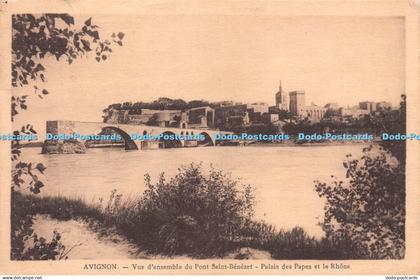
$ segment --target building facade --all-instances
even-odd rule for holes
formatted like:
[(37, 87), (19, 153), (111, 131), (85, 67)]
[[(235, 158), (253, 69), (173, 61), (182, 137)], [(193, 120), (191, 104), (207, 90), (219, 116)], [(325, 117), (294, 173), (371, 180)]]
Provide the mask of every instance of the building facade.
[(264, 103), (254, 103), (252, 104), (244, 104), (228, 106), (223, 106), (215, 108), (215, 114), (214, 123), (216, 128), (228, 129), (233, 128), (245, 127), (250, 125), (251, 123), (255, 124), (264, 122), (263, 115), (269, 113), (269, 106)]
[(369, 113), (373, 113), (377, 110), (376, 105), (376, 103), (371, 101), (364, 101), (359, 103), (359, 107), (360, 109), (369, 111)]
[(319, 106), (318, 106), (314, 104), (309, 105), (311, 106), (306, 106), (302, 108), (299, 114), (299, 116), (308, 118), (311, 122), (312, 123), (317, 123), (321, 121), (324, 117), (327, 110), (326, 108)]
[(188, 127), (193, 128), (214, 128), (214, 117), (215, 119), (214, 109), (208, 106), (204, 106), (206, 107), (199, 107), (188, 110)]
[(305, 92), (303, 91), (293, 91), (289, 93), (290, 98), (289, 101), (289, 109), (290, 113), (294, 116), (298, 116), (303, 110), (305, 106)]
[(340, 116), (344, 118), (349, 117), (356, 119), (363, 117), (364, 115), (368, 115), (370, 113), (369, 110), (363, 109), (361, 109), (357, 107), (348, 107), (346, 108), (340, 108), (339, 111)]
[(376, 105), (376, 109), (379, 110), (391, 110), (392, 108), (392, 104), (389, 102), (381, 101), (383, 102), (378, 102)]

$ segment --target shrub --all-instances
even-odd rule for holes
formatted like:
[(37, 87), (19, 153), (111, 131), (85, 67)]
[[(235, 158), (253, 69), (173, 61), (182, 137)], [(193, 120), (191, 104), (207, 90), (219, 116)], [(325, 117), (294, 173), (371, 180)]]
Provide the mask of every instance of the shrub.
[(33, 244), (28, 249), (23, 252), (22, 259), (25, 260), (54, 260), (63, 258), (68, 259), (64, 256), (65, 254), (65, 246), (61, 243), (60, 238), (61, 240), (61, 234), (54, 230), (53, 237), (49, 243), (45, 238), (41, 237), (34, 233), (30, 238)]
[(295, 227), (290, 230), (277, 230), (272, 225), (261, 222), (255, 222), (251, 221), (242, 231), (243, 241), (241, 245), (242, 246), (265, 250), (271, 253), (271, 257), (275, 259), (352, 259), (365, 258), (356, 250), (354, 250), (354, 245), (350, 239), (333, 240), (324, 237), (320, 239), (309, 236), (301, 227)]
[(32, 203), (28, 203), (29, 201), (18, 192), (12, 192), (11, 231), (11, 260), (53, 260), (66, 258), (65, 246), (60, 242), (61, 236), (58, 232), (54, 231), (52, 239), (50, 242), (34, 233), (32, 228), (33, 222), (33, 214)]
[(228, 246), (237, 239), (238, 234), (243, 226), (253, 216), (253, 199), (252, 190), (250, 186), (241, 185), (222, 172), (211, 169), (208, 175), (203, 174), (201, 164), (192, 164), (181, 167), (178, 174), (168, 182), (166, 182), (163, 173), (156, 185), (151, 183), (150, 176), (145, 176), (146, 189), (139, 204), (141, 211), (139, 223), (142, 228), (148, 228), (147, 232), (140, 233), (141, 238), (146, 238), (156, 251), (168, 254), (193, 254), (199, 256), (205, 256), (220, 255), (226, 252)]
[[(321, 197), (326, 199), (326, 210), (324, 218), (324, 227), (328, 241), (335, 245), (339, 243), (344, 244), (348, 254), (357, 254), (362, 257), (378, 259), (389, 258), (403, 258), (405, 251), (405, 183), (406, 145), (405, 141), (381, 141), (378, 155), (371, 154), (372, 146), (363, 150), (364, 154), (360, 160), (354, 159), (349, 155), (343, 165), (347, 171), (345, 176), (350, 180), (345, 183), (337, 178), (330, 184), (315, 181), (315, 189)], [(402, 95), (399, 110), (383, 111), (371, 116), (370, 120), (377, 133), (406, 134), (406, 96)]]
[(334, 180), (331, 185), (316, 181), (315, 189), (321, 197), (326, 199), (326, 209), (323, 226), (327, 237), (333, 242), (344, 240), (352, 240), (350, 250), (357, 251), (365, 257), (377, 259), (388, 258), (403, 258), (405, 246), (405, 174), (401, 164), (390, 164), (390, 155), (381, 150), (378, 155), (371, 155), (371, 148), (364, 148), (364, 154), (360, 160), (352, 159), (350, 155), (343, 164), (347, 170), (346, 176), (350, 180), (346, 182)]
[[(107, 203), (94, 205), (88, 204), (80, 198), (48, 197), (41, 197), (34, 195), (23, 195), (16, 193), (14, 201), (26, 206), (27, 211), (30, 215), (39, 214), (47, 214), (59, 220), (82, 219), (89, 221), (93, 229), (105, 234), (114, 229), (138, 245), (139, 249), (153, 254), (174, 255), (186, 255), (197, 258), (214, 257), (223, 257), (244, 247), (268, 251), (273, 259), (355, 259), (372, 258), (372, 255), (366, 253), (366, 246), (359, 242), (354, 232), (342, 230), (338, 225), (329, 228), (327, 223), (323, 224), (328, 237), (317, 239), (308, 235), (302, 228), (296, 227), (290, 230), (278, 230), (273, 226), (264, 222), (252, 221), (254, 200), (252, 187), (241, 184), (220, 171), (211, 170), (207, 173), (203, 173), (201, 165), (191, 164), (179, 169), (179, 173), (167, 182), (162, 174), (156, 185), (151, 183), (150, 176), (145, 175), (146, 189), (140, 197), (124, 198), (114, 190), (111, 194)], [(333, 208), (328, 208), (327, 213), (334, 212)], [(347, 202), (340, 204), (345, 206)]]

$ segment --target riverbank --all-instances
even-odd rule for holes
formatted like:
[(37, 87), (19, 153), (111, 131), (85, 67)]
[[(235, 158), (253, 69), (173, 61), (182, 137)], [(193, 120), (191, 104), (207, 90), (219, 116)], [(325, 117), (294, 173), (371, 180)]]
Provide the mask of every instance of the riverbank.
[[(235, 145), (238, 146), (252, 146), (265, 147), (263, 146), (272, 147), (291, 147), (314, 146), (341, 146), (346, 145), (377, 144), (382, 141), (377, 139), (372, 141), (311, 141), (313, 142), (307, 141), (297, 142), (293, 140), (287, 140), (279, 142), (273, 142), (255, 141), (248, 143), (245, 140), (246, 145)], [(124, 145), (119, 143), (110, 144), (104, 143), (106, 144), (89, 144), (87, 148), (91, 149), (92, 148), (124, 148)], [(30, 142), (21, 145), (21, 148), (43, 148), (43, 142)], [(201, 148), (206, 146), (198, 146), (194, 148)]]
[(262, 220), (277, 227), (290, 230), (296, 226), (300, 226), (311, 236), (321, 238), (324, 234), (318, 223), (324, 212), (323, 200), (314, 192), (313, 180), (329, 181), (331, 174), (345, 179), (345, 170), (342, 164), (347, 154), (352, 154), (355, 158), (361, 156), (362, 149), (367, 145), (341, 145), (285, 147), (287, 146), (269, 146), (259, 149), (255, 146), (235, 147), (210, 147), (192, 148), (186, 153), (186, 149), (171, 149), (126, 151), (119, 148), (104, 148), (88, 149), (86, 154), (50, 155), (42, 155), (39, 148), (28, 148), (22, 154), (22, 160), (26, 162), (42, 163), (46, 167), (45, 174), (41, 179), (45, 185), (39, 196), (56, 196), (76, 198), (81, 197), (88, 203), (97, 203), (101, 199), (106, 200), (114, 188), (125, 198), (136, 196), (144, 192), (144, 174), (149, 174), (153, 180), (157, 180), (162, 172), (169, 178), (177, 175), (179, 166), (193, 162), (203, 162), (203, 170), (208, 171), (212, 167), (222, 170), (245, 183), (255, 187), (257, 200), (255, 206), (256, 220)]
[(33, 224), (32, 228), (37, 235), (49, 240), (53, 239), (53, 230), (61, 234), (61, 243), (65, 246), (67, 253), (66, 257), (69, 259), (125, 259), (150, 258), (146, 254), (138, 250), (137, 246), (111, 229), (108, 230), (107, 234), (103, 234), (99, 231), (94, 231), (87, 221), (82, 219), (70, 220), (60, 220), (52, 218), (50, 215), (40, 214), (33, 215)]
[[(66, 256), (68, 260), (85, 260), (89, 259), (93, 260), (102, 259), (193, 259), (187, 256), (170, 256), (148, 254), (137, 247), (137, 245), (129, 241), (122, 235), (111, 229), (107, 229), (106, 233), (101, 230), (95, 229), (86, 221), (81, 219), (64, 221), (51, 218), (49, 215), (40, 215), (38, 214), (33, 217), (33, 224), (32, 228), (36, 234), (50, 240), (53, 238), (53, 231), (59, 232), (61, 236), (61, 242), (66, 248)], [(235, 250), (224, 257), (224, 259), (271, 259), (271, 254), (267, 251), (244, 247)]]
[(260, 141), (261, 142), (254, 142), (250, 144), (249, 144), (245, 146), (252, 147), (252, 146), (259, 147), (316, 147), (339, 146), (356, 146), (373, 144), (377, 144), (381, 141), (329, 141), (307, 142), (299, 142), (299, 143), (292, 141), (286, 141), (275, 143), (268, 143)]
[[(16, 193), (14, 197), (14, 203), (20, 203), (31, 206), (28, 214), (33, 215), (33, 230), (40, 236), (50, 238), (54, 229), (61, 233), (63, 243), (68, 249), (74, 247), (68, 255), (70, 259), (103, 259), (116, 256), (126, 259), (136, 259), (194, 258), (255, 259), (344, 259), (348, 252), (342, 250), (339, 245), (330, 243), (326, 238), (319, 240), (306, 234), (303, 229), (297, 227), (289, 231), (277, 230), (272, 226), (261, 222), (251, 222), (239, 230), (240, 234), (229, 241), (224, 241), (213, 246), (220, 246), (219, 254), (204, 255), (195, 253), (183, 254), (178, 254), (159, 253), (159, 247), (155, 248), (151, 241), (156, 236), (148, 236), (149, 228), (144, 228), (144, 224), (139, 221), (138, 213), (133, 206), (135, 201), (122, 201), (115, 203), (115, 199), (104, 208), (99, 205), (89, 205), (80, 199), (72, 199), (60, 197), (41, 197), (34, 195), (25, 195)], [(169, 225), (163, 225), (162, 230)]]

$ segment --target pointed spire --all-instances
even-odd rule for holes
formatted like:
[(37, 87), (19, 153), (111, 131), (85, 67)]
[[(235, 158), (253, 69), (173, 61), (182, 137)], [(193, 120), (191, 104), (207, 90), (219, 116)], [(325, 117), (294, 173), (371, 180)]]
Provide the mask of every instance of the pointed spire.
[(282, 81), (280, 79), (279, 87), (281, 93), (282, 90)]

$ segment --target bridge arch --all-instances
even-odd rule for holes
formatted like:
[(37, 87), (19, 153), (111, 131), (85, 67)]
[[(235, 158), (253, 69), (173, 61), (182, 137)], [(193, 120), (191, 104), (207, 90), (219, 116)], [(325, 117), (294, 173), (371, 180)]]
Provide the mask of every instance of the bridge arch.
[(200, 141), (198, 141), (198, 145), (203, 146), (215, 146), (215, 142), (211, 136), (206, 132), (201, 132), (197, 135), (202, 135), (204, 136), (204, 140)]
[(215, 146), (218, 146), (224, 143), (226, 143), (226, 140), (222, 140), (230, 134), (224, 133), (218, 133), (221, 135), (222, 139), (215, 140), (214, 142)]
[(138, 147), (135, 142), (131, 139), (130, 135), (123, 130), (117, 127), (111, 126), (105, 126), (107, 127), (102, 127), (102, 131), (103, 130), (107, 129), (112, 130), (118, 134), (123, 138), (125, 147), (125, 150), (138, 150)]
[(174, 132), (170, 131), (163, 131), (165, 132), (161, 133), (162, 135), (161, 139), (159, 141), (159, 148), (177, 148), (182, 147), (182, 144), (180, 140), (178, 139), (177, 141), (176, 139), (172, 140), (165, 139), (165, 136), (170, 137), (175, 137), (176, 134)]

